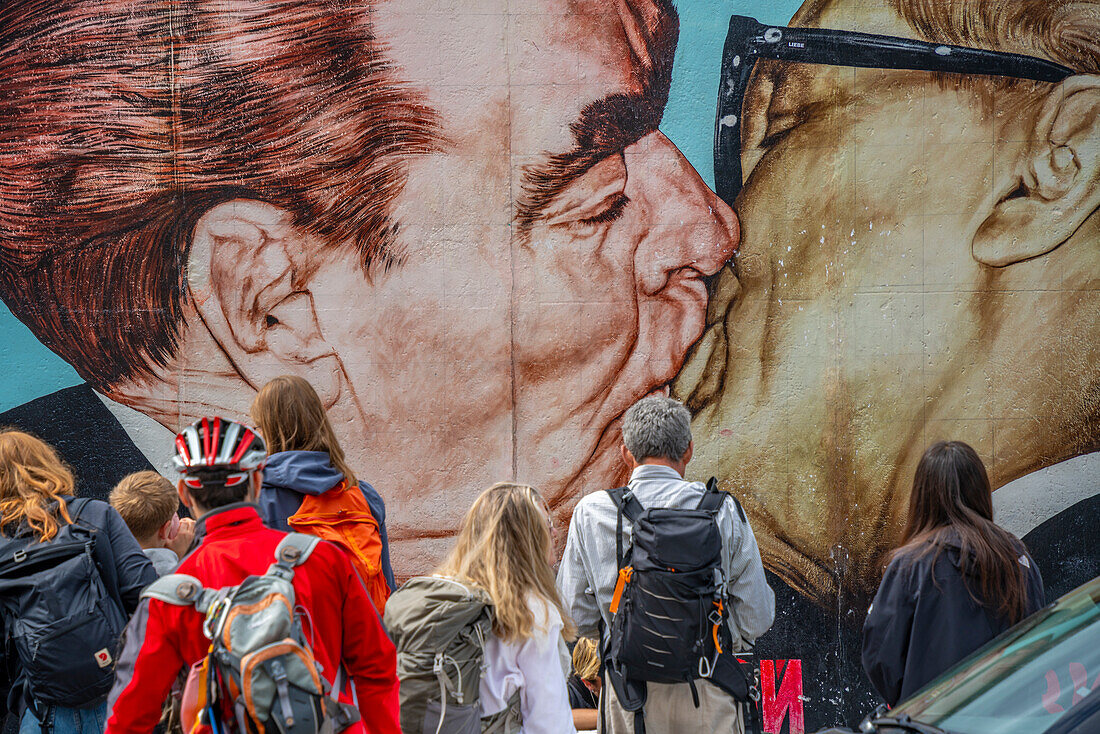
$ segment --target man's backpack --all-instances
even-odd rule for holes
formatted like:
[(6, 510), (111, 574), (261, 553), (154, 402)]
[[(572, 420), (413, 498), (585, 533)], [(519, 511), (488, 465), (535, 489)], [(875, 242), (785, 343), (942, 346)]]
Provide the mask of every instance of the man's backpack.
[[(716, 480), (712, 479), (695, 509), (643, 508), (627, 487), (607, 491), (618, 508), (616, 545), (619, 576), (610, 607), (613, 617), (604, 657), (605, 670), (623, 709), (634, 712), (636, 734), (644, 734), (644, 710), (647, 682), (672, 684), (688, 682), (698, 708), (698, 695), (694, 681), (704, 678), (744, 703), (752, 698), (752, 683), (735, 658), (727, 620), (729, 612), (725, 578), (721, 561), (722, 539), (716, 517), (726, 499), (733, 501), (744, 523), (744, 512), (733, 496), (718, 490)], [(623, 548), (623, 516), (634, 524), (630, 547)]]
[(84, 707), (106, 696), (112, 684), (114, 655), (127, 619), (119, 601), (110, 596), (94, 558), (98, 532), (79, 522), (80, 513), (90, 500), (81, 498), (70, 501), (67, 508), (73, 523), (60, 525), (54, 539), (41, 543), (29, 529), (5, 540), (0, 558), (0, 613), (24, 674), (28, 693), (35, 706)]
[(402, 731), (420, 734), (512, 734), (521, 730), (521, 720), (518, 691), (503, 712), (482, 719), (479, 697), (480, 680), (485, 667), (484, 648), (492, 629), (492, 601), (485, 591), (450, 578), (433, 576), (412, 578), (390, 598), (383, 622), (397, 649), (397, 671), (400, 682), (400, 714)]
[(141, 596), (178, 606), (192, 606), (205, 615), (203, 631), (211, 643), (208, 655), (191, 669), (183, 695), (183, 730), (221, 734), (269, 733), (308, 734), (339, 732), (359, 719), (358, 710), (336, 701), (304, 634), (292, 584), (295, 568), (307, 560), (320, 540), (315, 537), (291, 533), (281, 541), (275, 552), (275, 561), (264, 575), (247, 577), (240, 585), (216, 590), (203, 588), (198, 579), (184, 574), (166, 575), (146, 588)]
[(287, 521), (294, 530), (333, 542), (343, 549), (359, 575), (379, 614), (383, 615), (390, 590), (382, 570), (382, 543), (379, 525), (362, 493), (344, 480), (338, 486), (318, 495), (304, 495), (300, 507)]

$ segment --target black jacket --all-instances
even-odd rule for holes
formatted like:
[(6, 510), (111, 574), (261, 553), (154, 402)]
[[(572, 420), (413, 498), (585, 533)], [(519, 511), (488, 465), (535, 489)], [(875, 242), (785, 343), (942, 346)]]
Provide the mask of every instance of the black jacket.
[[(862, 665), (873, 686), (891, 707), (897, 704), (1011, 626), (972, 598), (965, 585), (959, 563), (960, 552), (957, 542), (949, 542), (933, 563), (934, 552), (916, 558), (910, 553), (896, 556), (888, 566), (863, 627)], [(1026, 614), (1030, 615), (1045, 605), (1043, 582), (1036, 565), (1018, 540), (1022, 564), (1027, 567), (1027, 588)]]
[[(158, 578), (152, 563), (145, 554), (117, 511), (105, 502), (92, 499), (83, 504), (73, 522), (92, 531), (96, 534), (93, 557), (105, 587), (114, 602), (129, 616), (136, 610), (143, 588)], [(27, 544), (27, 538), (16, 528), (9, 526), (0, 536), (0, 556), (6, 556)], [(4, 666), (16, 695), (23, 688), (16, 679), (20, 677), (15, 657), (9, 655)], [(14, 707), (16, 696), (9, 696), (6, 701)], [(6, 652), (8, 636), (6, 628), (4, 634)], [(71, 502), (73, 497), (66, 497), (66, 502)], [(5, 705), (0, 700), (0, 709)]]

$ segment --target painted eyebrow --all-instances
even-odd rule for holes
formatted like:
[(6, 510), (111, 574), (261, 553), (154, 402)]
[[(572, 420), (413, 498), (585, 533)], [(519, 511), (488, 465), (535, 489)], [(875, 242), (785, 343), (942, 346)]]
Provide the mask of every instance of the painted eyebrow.
[(550, 204), (569, 186), (599, 161), (621, 152), (630, 145), (657, 129), (663, 112), (664, 99), (656, 100), (647, 95), (614, 94), (588, 104), (570, 126), (575, 142), (574, 147), (566, 153), (545, 155), (542, 161), (524, 166), (522, 170), (521, 195), (517, 203), (515, 222), (521, 233), (527, 233), (545, 213)]
[(613, 94), (586, 105), (570, 126), (574, 142), (573, 149), (563, 153), (543, 155), (542, 160), (523, 167), (514, 220), (520, 234), (525, 235), (542, 218), (555, 198), (599, 161), (619, 153), (648, 134), (657, 130), (669, 97), (674, 56), (679, 32), (679, 17), (671, 0), (648, 0), (642, 8), (629, 0), (618, 7), (620, 15), (627, 11), (642, 34), (645, 53), (634, 58), (639, 65), (635, 72), (635, 80), (640, 84), (641, 92)]

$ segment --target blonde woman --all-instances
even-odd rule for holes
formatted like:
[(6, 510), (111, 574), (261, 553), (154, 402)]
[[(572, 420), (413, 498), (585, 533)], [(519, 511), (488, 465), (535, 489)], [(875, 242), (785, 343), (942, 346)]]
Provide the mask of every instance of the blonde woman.
[[(377, 523), (381, 544), (380, 555), (381, 572), (387, 587), (385, 596), (397, 588), (390, 562), (384, 503), (378, 492), (368, 483), (358, 480), (348, 464), (319, 396), (309, 382), (299, 376), (280, 376), (270, 381), (259, 391), (250, 408), (251, 420), (263, 437), (270, 453), (264, 468), (263, 485), (259, 500), (262, 516), (267, 526), (284, 531), (312, 532), (307, 526), (290, 527), (289, 519), (299, 511), (306, 497), (317, 498), (325, 494), (357, 486)], [(381, 613), (381, 603), (369, 585), (370, 579), (364, 579)], [(362, 576), (374, 573), (356, 566)]]
[(575, 731), (566, 685), (571, 666), (566, 642), (575, 636), (574, 628), (558, 597), (552, 566), (551, 520), (541, 496), (531, 486), (499, 482), (480, 494), (465, 517), (455, 546), (439, 573), (472, 583), (487, 591), (494, 605), (493, 633), (485, 644), (486, 669), (479, 684), (482, 716), (491, 716), (505, 709), (511, 697), (519, 692), (524, 734), (561, 734)]
[(567, 683), (574, 724), (578, 730), (588, 731), (597, 729), (599, 696), (602, 684), (600, 674), (601, 664), (598, 645), (593, 639), (578, 638), (572, 652), (573, 673)]
[(106, 719), (106, 698), (112, 682), (113, 657), (128, 616), (136, 610), (142, 588), (158, 578), (155, 569), (117, 512), (103, 501), (74, 498), (74, 476), (48, 444), (17, 430), (0, 429), (0, 600), (6, 645), (18, 653), (21, 718), (20, 733), (95, 734), (102, 732)]

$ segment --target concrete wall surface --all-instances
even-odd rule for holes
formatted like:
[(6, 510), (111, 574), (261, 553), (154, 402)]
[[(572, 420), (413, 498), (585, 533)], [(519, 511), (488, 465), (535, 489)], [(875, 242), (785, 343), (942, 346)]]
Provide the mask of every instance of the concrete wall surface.
[[(891, 0), (732, 1), (391, 0), (374, 3), (321, 0), (104, 0), (49, 3), (8, 0), (0, 11), (0, 330), (0, 422), (31, 430), (61, 447), (86, 494), (101, 495), (126, 472), (152, 466), (167, 474), (173, 433), (204, 414), (244, 420), (258, 387), (282, 373), (306, 376), (322, 396), (352, 465), (384, 495), (397, 575), (429, 572), (444, 555), (465, 509), (493, 481), (512, 478), (536, 485), (563, 524), (580, 496), (625, 482), (617, 427), (624, 411), (642, 396), (667, 391), (692, 409), (695, 450), (688, 478), (716, 477), (745, 507), (778, 598), (777, 624), (758, 644), (768, 731), (795, 733), (857, 719), (875, 703), (859, 667), (859, 626), (903, 525), (915, 466), (926, 446), (941, 438), (968, 441), (987, 463), (998, 521), (1027, 542), (1053, 597), (1100, 573), (1100, 421), (1100, 3)], [(902, 52), (863, 33), (918, 41)]]

